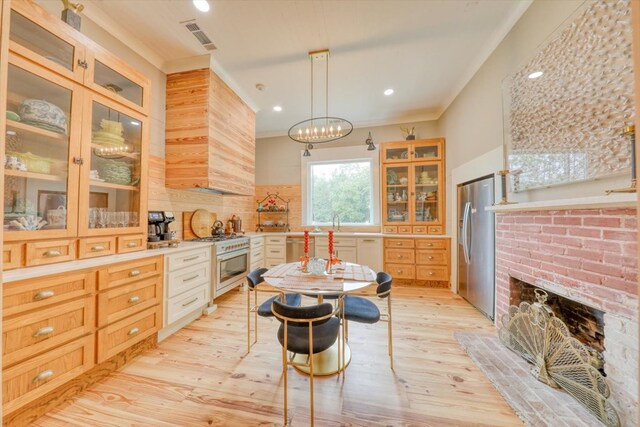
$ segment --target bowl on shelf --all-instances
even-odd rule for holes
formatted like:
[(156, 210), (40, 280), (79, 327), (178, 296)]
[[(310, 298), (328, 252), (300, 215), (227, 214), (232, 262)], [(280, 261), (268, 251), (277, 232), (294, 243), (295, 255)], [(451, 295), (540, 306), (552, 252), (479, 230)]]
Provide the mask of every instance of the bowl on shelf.
[(61, 108), (53, 104), (43, 100), (33, 99), (25, 99), (21, 104), (18, 112), (23, 122), (39, 127), (66, 134), (67, 130), (67, 117)]
[(270, 220), (265, 220), (267, 221), (263, 221), (263, 226), (273, 226), (275, 225), (274, 221)]

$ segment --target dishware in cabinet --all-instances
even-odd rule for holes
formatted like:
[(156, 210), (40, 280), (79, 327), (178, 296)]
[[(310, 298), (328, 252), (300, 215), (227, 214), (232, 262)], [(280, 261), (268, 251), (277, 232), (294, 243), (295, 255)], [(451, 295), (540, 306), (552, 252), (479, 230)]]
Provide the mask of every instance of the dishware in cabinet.
[(383, 163), (399, 163), (411, 161), (442, 160), (444, 157), (443, 153), (444, 145), (444, 138), (435, 138), (437, 139), (415, 140), (411, 141), (391, 142), (385, 143), (381, 145)]
[(77, 37), (79, 33), (53, 16), (46, 13), (42, 13), (42, 9), (34, 3), (29, 1), (12, 1), (11, 6), (9, 32), (9, 49), (14, 52), (24, 57), (29, 58), (55, 72), (69, 79), (82, 83), (84, 79), (85, 65), (85, 47)]
[(4, 221), (5, 241), (14, 241), (69, 237), (75, 236), (77, 232), (78, 183), (80, 172), (80, 146), (83, 91), (79, 85), (13, 53), (9, 57), (7, 77), (7, 89), (4, 180)]
[(146, 117), (103, 96), (88, 92), (84, 98), (83, 121), (86, 131), (83, 132), (82, 151), (83, 167), (80, 179), (80, 206), (85, 208), (79, 210), (79, 236), (140, 233), (144, 232), (143, 224), (146, 217), (147, 161), (146, 142), (149, 136), (148, 122)]
[(412, 197), (411, 210), (412, 223), (416, 225), (438, 225), (442, 224), (444, 188), (441, 184), (443, 181), (443, 173), (442, 162), (438, 161), (412, 162), (412, 182), (411, 195)]
[(383, 164), (383, 198), (382, 202), (383, 208), (383, 224), (388, 225), (401, 225), (410, 223), (409, 213), (410, 197), (410, 182), (412, 182), (410, 175), (411, 172), (410, 163), (387, 164)]

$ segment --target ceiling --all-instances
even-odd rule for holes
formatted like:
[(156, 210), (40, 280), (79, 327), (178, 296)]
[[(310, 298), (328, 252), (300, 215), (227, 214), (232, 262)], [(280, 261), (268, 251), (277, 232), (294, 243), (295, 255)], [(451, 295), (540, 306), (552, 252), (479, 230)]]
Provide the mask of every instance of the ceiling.
[[(437, 119), (529, 5), (531, 0), (210, 0), (211, 10), (206, 13), (198, 12), (190, 0), (86, 0), (86, 15), (122, 39), (130, 38), (132, 47), (161, 69), (172, 61), (209, 53), (180, 22), (194, 19), (218, 48), (212, 53), (216, 69), (257, 113), (257, 136), (283, 135), (295, 123), (310, 117), (310, 69), (307, 51), (330, 48), (329, 114), (351, 120), (356, 127)], [(394, 88), (393, 96), (382, 95), (386, 88)], [(265, 85), (265, 91), (256, 90), (257, 82)], [(273, 112), (274, 105), (281, 105), (283, 112)]]

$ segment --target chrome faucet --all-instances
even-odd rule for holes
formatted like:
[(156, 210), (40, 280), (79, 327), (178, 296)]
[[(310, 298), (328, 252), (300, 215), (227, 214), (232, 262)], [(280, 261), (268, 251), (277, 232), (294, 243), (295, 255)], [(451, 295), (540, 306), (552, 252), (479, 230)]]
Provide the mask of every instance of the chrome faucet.
[(334, 212), (333, 214), (332, 221), (332, 228), (335, 229), (335, 225), (336, 219), (337, 218), (338, 227), (337, 228), (338, 232), (340, 229), (340, 217), (338, 213)]

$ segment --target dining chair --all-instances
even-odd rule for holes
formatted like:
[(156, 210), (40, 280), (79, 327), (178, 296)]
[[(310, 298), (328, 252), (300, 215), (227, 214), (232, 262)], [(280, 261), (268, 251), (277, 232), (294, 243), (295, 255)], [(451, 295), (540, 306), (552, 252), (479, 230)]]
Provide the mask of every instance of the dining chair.
[[(338, 341), (338, 372), (340, 372), (341, 362), (344, 358), (343, 350), (345, 345), (339, 339), (341, 323), (336, 316), (341, 309), (341, 303), (336, 308), (330, 303), (325, 303), (301, 307), (294, 307), (280, 303), (283, 294), (272, 302), (272, 312), (281, 323), (277, 336), (282, 348), (283, 373), (284, 385), (284, 426), (288, 423), (287, 371), (289, 366), (297, 366), (309, 368), (310, 400), (310, 410), (311, 426), (314, 426), (314, 378), (313, 355), (328, 349)], [(297, 354), (307, 355), (307, 363), (294, 362), (294, 359)], [(291, 357), (287, 357), (287, 351), (292, 353)]]
[[(249, 353), (252, 345), (256, 343), (258, 339), (258, 316), (265, 317), (274, 317), (271, 308), (271, 304), (278, 295), (275, 295), (258, 305), (258, 293), (274, 293), (279, 294), (280, 290), (259, 289), (258, 285), (264, 281), (263, 274), (269, 270), (266, 268), (259, 268), (249, 273), (247, 276), (248, 291), (247, 296), (247, 353)], [(300, 294), (290, 293), (286, 295), (286, 304), (292, 306), (300, 306), (302, 298)], [(254, 313), (254, 324), (255, 338), (253, 342), (251, 340), (251, 314)], [(251, 303), (251, 295), (253, 294), (255, 302)]]
[(388, 352), (390, 359), (390, 367), (393, 371), (393, 351), (392, 328), (392, 309), (391, 298), (392, 276), (385, 272), (378, 272), (376, 278), (377, 286), (375, 295), (368, 295), (387, 299), (387, 313), (381, 313), (377, 305), (365, 297), (360, 296), (346, 295), (343, 302), (343, 310), (338, 315), (345, 320), (345, 337), (348, 341), (348, 322), (351, 321), (368, 324), (373, 324), (379, 321), (387, 322), (388, 326)]

